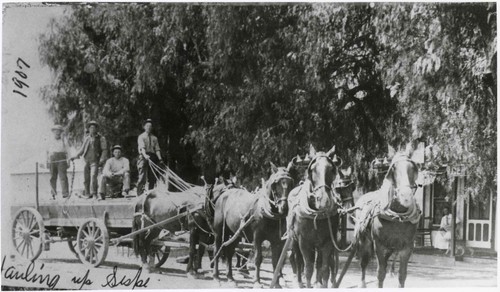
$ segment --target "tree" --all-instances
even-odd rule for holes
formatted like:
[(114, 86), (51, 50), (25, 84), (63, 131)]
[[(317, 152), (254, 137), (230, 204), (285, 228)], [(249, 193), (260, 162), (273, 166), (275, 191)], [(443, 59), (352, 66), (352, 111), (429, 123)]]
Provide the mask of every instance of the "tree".
[[(52, 105), (52, 112), (58, 121), (70, 124), (75, 141), (81, 138), (81, 131), (76, 131), (88, 117), (100, 120), (114, 142), (125, 136), (135, 137), (140, 130), (140, 120), (150, 116), (156, 121), (161, 144), (168, 145), (171, 165), (184, 177), (194, 182), (198, 174), (205, 174), (209, 180), (219, 173), (239, 175), (252, 189), (268, 171), (269, 161), (284, 165), (297, 154), (304, 154), (311, 143), (318, 149), (328, 149), (334, 144), (347, 165), (352, 165), (360, 186), (366, 190), (373, 188), (373, 180), (368, 171), (371, 160), (385, 154), (387, 144), (397, 145), (412, 141), (426, 141), (439, 150), (440, 163), (465, 164), (469, 169), (471, 191), (477, 193), (496, 189), (496, 143), (496, 112), (496, 71), (495, 22), (496, 8), (495, 4), (321, 4), (254, 5), (116, 4), (76, 5), (62, 21), (54, 22), (51, 32), (42, 37), (40, 49), (43, 59), (56, 73), (56, 83), (44, 91), (44, 99)], [(128, 149), (135, 149), (132, 141)]]

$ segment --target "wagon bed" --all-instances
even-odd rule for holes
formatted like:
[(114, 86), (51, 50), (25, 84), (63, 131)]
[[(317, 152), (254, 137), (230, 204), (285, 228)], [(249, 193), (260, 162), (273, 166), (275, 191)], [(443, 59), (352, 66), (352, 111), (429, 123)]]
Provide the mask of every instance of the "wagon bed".
[[(134, 197), (130, 199), (122, 198), (117, 198), (99, 201), (91, 199), (71, 199), (66, 201), (62, 200), (54, 200), (40, 201), (38, 211), (42, 217), (45, 227), (78, 227), (90, 218), (96, 218), (105, 219), (105, 223), (108, 228), (124, 228), (131, 229), (134, 212), (134, 208), (138, 198)], [(26, 207), (37, 208), (32, 204), (18, 205), (11, 207), (11, 214), (16, 214), (21, 208)]]

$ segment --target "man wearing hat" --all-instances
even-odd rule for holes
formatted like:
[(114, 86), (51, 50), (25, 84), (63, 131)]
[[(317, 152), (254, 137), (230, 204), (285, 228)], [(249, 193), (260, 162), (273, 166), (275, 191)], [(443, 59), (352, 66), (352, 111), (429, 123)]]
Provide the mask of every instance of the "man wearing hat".
[(152, 119), (147, 119), (143, 125), (145, 132), (138, 136), (138, 145), (139, 159), (137, 163), (138, 171), (139, 175), (137, 189), (137, 196), (141, 195), (144, 191), (144, 189), (146, 182), (146, 176), (148, 181), (148, 189), (150, 190), (154, 188), (156, 181), (155, 175), (151, 169), (149, 165), (150, 161), (155, 164), (163, 163), (161, 155), (160, 149), (157, 137), (151, 133), (152, 129)]
[(84, 138), (83, 145), (75, 156), (71, 158), (72, 160), (83, 156), (85, 161), (84, 174), (84, 179), (85, 193), (87, 196), (97, 198), (97, 181), (98, 169), (103, 166), (108, 156), (107, 143), (105, 137), (97, 133), (98, 125), (96, 121), (92, 121), (88, 123), (88, 130), (89, 134)]
[(125, 197), (127, 196), (130, 188), (130, 171), (129, 160), (122, 156), (122, 147), (119, 145), (115, 145), (112, 149), (113, 157), (107, 160), (105, 165), (103, 171), (99, 187), (99, 193), (100, 197), (104, 198), (106, 194), (107, 183), (110, 185), (113, 190), (116, 185), (122, 184), (122, 196)]
[(67, 169), (69, 165), (67, 160), (68, 146), (68, 142), (62, 134), (63, 130), (62, 126), (58, 125), (54, 125), (51, 130), (54, 134), (54, 138), (49, 141), (49, 145), (47, 153), (47, 167), (50, 171), (50, 177), (51, 193), (53, 198), (55, 199), (57, 192), (57, 177), (59, 177), (60, 182), (62, 190), (62, 194), (63, 198), (68, 197), (69, 193), (68, 186)]

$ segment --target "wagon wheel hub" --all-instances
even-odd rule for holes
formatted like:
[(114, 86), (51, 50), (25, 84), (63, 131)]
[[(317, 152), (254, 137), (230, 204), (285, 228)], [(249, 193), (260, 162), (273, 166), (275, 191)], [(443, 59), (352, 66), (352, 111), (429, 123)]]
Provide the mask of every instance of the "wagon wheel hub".
[(32, 242), (31, 241), (31, 237), (29, 232), (23, 232), (22, 235), (23, 240), (28, 243)]
[(88, 238), (84, 240), (83, 243), (84, 248), (87, 249), (93, 248), (95, 245), (95, 240), (92, 238)]

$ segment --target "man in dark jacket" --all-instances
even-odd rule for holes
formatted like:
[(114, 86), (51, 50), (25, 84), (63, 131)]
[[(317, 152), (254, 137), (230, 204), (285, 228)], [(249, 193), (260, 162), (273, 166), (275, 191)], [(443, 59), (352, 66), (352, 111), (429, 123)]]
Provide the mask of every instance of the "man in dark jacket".
[(95, 198), (100, 199), (97, 195), (98, 188), (97, 177), (99, 168), (103, 166), (106, 161), (108, 156), (107, 143), (105, 137), (98, 133), (98, 125), (96, 121), (91, 121), (88, 125), (89, 134), (84, 139), (82, 146), (78, 152), (72, 159), (76, 159), (83, 156), (85, 161), (84, 174), (85, 195)]

